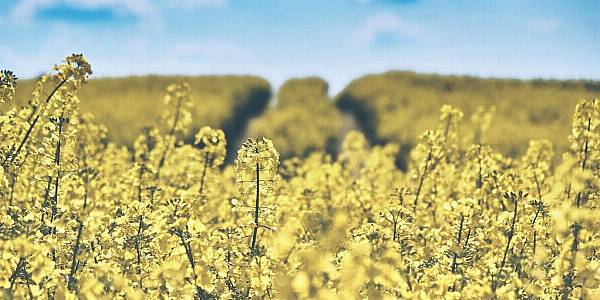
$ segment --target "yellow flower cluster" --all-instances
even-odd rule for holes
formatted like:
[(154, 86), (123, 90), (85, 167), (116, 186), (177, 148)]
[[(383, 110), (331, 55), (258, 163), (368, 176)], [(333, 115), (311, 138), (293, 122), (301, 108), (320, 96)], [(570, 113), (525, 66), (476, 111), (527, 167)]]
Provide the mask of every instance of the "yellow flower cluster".
[(11, 71), (5, 70), (0, 70), (0, 103), (11, 102), (14, 97), (16, 92), (15, 90), (17, 77)]
[(225, 135), (223, 131), (219, 129), (213, 129), (207, 126), (200, 129), (195, 138), (195, 144), (204, 154), (203, 161), (204, 163), (213, 167), (218, 167), (224, 162), (226, 154), (226, 140)]
[[(574, 115), (571, 150), (556, 160), (551, 142), (543, 140), (532, 141), (523, 158), (504, 157), (481, 139), (466, 147), (458, 134), (464, 114), (451, 106), (443, 106), (438, 127), (423, 134), (412, 151), (406, 173), (395, 168), (399, 147), (393, 144), (370, 146), (361, 132), (348, 133), (336, 160), (322, 151), (281, 162), (276, 146), (267, 138), (252, 138), (241, 145), (234, 165), (223, 165), (227, 143), (223, 131), (204, 126), (191, 144), (184, 142), (182, 133), (190, 130), (187, 103), (190, 89), (182, 84), (167, 89), (165, 124), (143, 130), (131, 150), (106, 141), (107, 130), (90, 115), (79, 113), (76, 94), (91, 71), (83, 56), (73, 56), (40, 82), (29, 105), (8, 110), (0, 116), (0, 270), (0, 298), (83, 299), (534, 299), (594, 299), (600, 297), (600, 101), (581, 100)], [(480, 115), (474, 122), (486, 127)]]

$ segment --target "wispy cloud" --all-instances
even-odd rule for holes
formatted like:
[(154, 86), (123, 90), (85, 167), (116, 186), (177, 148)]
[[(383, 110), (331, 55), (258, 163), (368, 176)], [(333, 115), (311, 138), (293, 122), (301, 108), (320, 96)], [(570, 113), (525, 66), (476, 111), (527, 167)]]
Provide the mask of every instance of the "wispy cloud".
[(554, 32), (562, 28), (563, 24), (562, 20), (557, 18), (550, 18), (548, 19), (538, 19), (533, 21), (531, 25), (534, 30), (542, 32)]
[(389, 11), (385, 11), (371, 16), (364, 21), (356, 33), (356, 43), (371, 45), (381, 38), (388, 40), (391, 38), (401, 38), (418, 39), (422, 37), (423, 31), (421, 27), (417, 24), (407, 20), (400, 16)]

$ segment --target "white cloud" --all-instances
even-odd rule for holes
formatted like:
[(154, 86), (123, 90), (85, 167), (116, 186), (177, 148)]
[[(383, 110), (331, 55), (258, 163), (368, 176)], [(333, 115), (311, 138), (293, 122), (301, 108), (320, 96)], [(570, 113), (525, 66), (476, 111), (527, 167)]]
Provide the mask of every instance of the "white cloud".
[[(12, 48), (8, 45), (4, 47), (0, 46), (0, 63), (4, 62), (5, 66), (0, 67), (1, 68), (8, 68), (15, 71), (22, 78), (34, 77), (47, 72), (51, 69), (54, 64), (59, 63), (67, 56), (73, 53), (83, 53), (92, 62), (96, 61), (92, 57), (97, 56), (106, 52), (108, 47), (104, 47), (98, 43), (99, 40), (108, 41), (115, 35), (110, 32), (95, 32), (93, 36), (84, 28), (72, 24), (56, 23), (49, 25), (48, 32), (44, 40), (40, 41), (39, 47), (30, 48), (20, 47)], [(105, 45), (111, 43), (105, 42)]]
[(538, 19), (534, 21), (533, 21), (531, 25), (534, 30), (542, 32), (554, 32), (562, 28), (563, 24), (562, 20), (557, 18), (552, 18), (548, 19)]
[(378, 35), (385, 34), (391, 34), (400, 37), (404, 37), (413, 39), (417, 39), (421, 38), (423, 31), (418, 24), (408, 21), (401, 17), (391, 12), (385, 11), (371, 16), (365, 20), (356, 33), (357, 42), (364, 44), (371, 44), (374, 42)]

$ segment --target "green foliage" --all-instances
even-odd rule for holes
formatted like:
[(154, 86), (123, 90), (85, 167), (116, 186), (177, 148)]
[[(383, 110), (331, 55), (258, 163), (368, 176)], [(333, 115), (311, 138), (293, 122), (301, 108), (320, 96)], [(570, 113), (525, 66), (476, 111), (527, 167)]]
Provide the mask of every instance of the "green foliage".
[(279, 89), (277, 97), (277, 105), (282, 108), (292, 106), (304, 105), (309, 106), (318, 105), (322, 105), (324, 101), (328, 100), (328, 89), (329, 87), (327, 82), (321, 78), (315, 77), (308, 77), (306, 78), (296, 78), (287, 80)]
[(313, 151), (324, 149), (329, 152), (335, 152), (336, 142), (339, 134), (340, 114), (328, 97), (328, 84), (323, 79), (315, 77), (295, 79), (289, 80), (282, 85), (278, 93), (276, 105), (268, 109), (265, 114), (250, 124), (249, 133), (253, 136), (270, 136), (281, 152), (282, 157), (287, 158), (294, 156), (304, 156)]
[[(400, 166), (406, 170), (409, 151), (417, 144), (418, 134), (437, 125), (439, 108), (446, 103), (464, 112), (466, 122), (462, 122), (459, 129), (461, 145), (476, 142), (488, 143), (505, 155), (513, 157), (524, 154), (529, 139), (548, 139), (558, 153), (567, 150), (569, 129), (570, 116), (568, 112), (574, 109), (576, 98), (594, 98), (600, 90), (600, 83), (591, 81), (515, 80), (417, 74), (409, 72), (389, 72), (362, 77), (354, 81), (335, 98), (335, 105), (329, 99), (327, 82), (317, 77), (290, 79), (282, 85), (271, 107), (267, 107), (271, 96), (271, 87), (265, 79), (249, 76), (152, 76), (92, 79), (80, 95), (82, 113), (93, 112), (97, 120), (109, 128), (107, 139), (118, 144), (131, 146), (138, 133), (144, 128), (151, 126), (168, 126), (159, 122), (164, 112), (163, 92), (170, 83), (190, 83), (192, 105), (190, 112), (193, 118), (184, 140), (191, 143), (194, 134), (204, 125), (223, 129), (230, 142), (227, 146), (228, 162), (233, 160), (234, 149), (240, 146), (243, 136), (269, 136), (278, 147), (283, 158), (305, 156), (316, 149), (338, 154), (341, 138), (349, 129), (361, 129), (372, 143), (394, 142), (400, 146)], [(34, 80), (22, 80), (16, 87), (16, 95), (28, 95), (34, 88)], [(8, 76), (4, 91), (5, 101), (13, 97), (15, 85), (8, 83)], [(24, 104), (30, 99), (20, 96), (15, 99), (16, 105)], [(338, 111), (335, 106), (350, 113), (353, 119)]]
[[(108, 138), (112, 141), (119, 144), (132, 145), (135, 138), (142, 129), (149, 126), (156, 125), (164, 111), (164, 91), (169, 84), (188, 82), (191, 89), (190, 97), (194, 103), (191, 109), (192, 117), (191, 130), (185, 140), (191, 140), (195, 132), (205, 125), (219, 128), (223, 128), (229, 139), (234, 139), (239, 136), (249, 118), (261, 112), (267, 105), (271, 94), (270, 85), (267, 81), (259, 77), (245, 76), (141, 76), (143, 77), (105, 78), (91, 80), (84, 90), (79, 94), (82, 112), (93, 112), (99, 122), (106, 124), (110, 132)], [(35, 82), (31, 80), (21, 81), (17, 89), (17, 95), (28, 95), (34, 87)], [(27, 99), (18, 99), (21, 104), (25, 103)]]
[[(503, 153), (513, 156), (524, 153), (530, 139), (549, 139), (559, 152), (568, 149), (568, 142), (564, 137), (570, 134), (568, 124), (577, 99), (582, 98), (592, 98), (600, 92), (600, 82), (576, 81), (485, 79), (471, 77), (416, 74), (411, 72), (389, 72), (387, 73), (365, 76), (354, 81), (337, 96), (336, 103), (338, 107), (353, 114), (361, 124), (370, 140), (377, 143), (390, 141), (403, 145), (415, 145), (419, 133), (437, 124), (438, 118), (436, 113), (442, 104), (449, 104), (465, 112), (466, 116), (480, 115), (479, 107), (496, 108), (490, 129), (482, 138), (481, 142), (489, 143)], [(465, 122), (459, 130), (466, 138), (471, 139), (463, 142), (471, 142), (475, 139), (477, 127)]]

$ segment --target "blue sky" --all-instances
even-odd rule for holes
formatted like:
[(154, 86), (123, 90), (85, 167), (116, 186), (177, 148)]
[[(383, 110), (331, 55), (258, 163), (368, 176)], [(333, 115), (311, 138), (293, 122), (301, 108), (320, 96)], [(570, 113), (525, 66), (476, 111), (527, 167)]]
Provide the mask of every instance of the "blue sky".
[(334, 93), (340, 90), (351, 80), (365, 74), (396, 69), (445, 74), (464, 74), (489, 77), (546, 78), (583, 78), (600, 80), (600, 2), (594, 0), (584, 1), (514, 1), (350, 0), (26, 0), (0, 0), (0, 68), (12, 69), (22, 78), (38, 75), (69, 54), (75, 52), (83, 52), (94, 66), (95, 76), (117, 76), (135, 74), (251, 74), (266, 77), (276, 87), (289, 77), (317, 75), (328, 80)]

